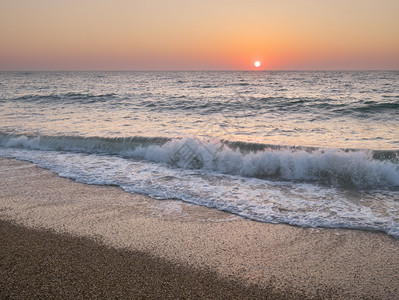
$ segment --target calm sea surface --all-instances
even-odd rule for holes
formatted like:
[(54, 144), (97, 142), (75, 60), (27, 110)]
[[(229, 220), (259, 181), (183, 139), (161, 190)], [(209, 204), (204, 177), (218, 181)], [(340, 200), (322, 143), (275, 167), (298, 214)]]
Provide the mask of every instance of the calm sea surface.
[(58, 174), (84, 183), (117, 185), (129, 192), (146, 194), (159, 199), (176, 199), (221, 210), (263, 222), (285, 223), (308, 227), (352, 228), (385, 232), (399, 239), (399, 72), (48, 72), (1, 72), (0, 77), (0, 156), (29, 160)]

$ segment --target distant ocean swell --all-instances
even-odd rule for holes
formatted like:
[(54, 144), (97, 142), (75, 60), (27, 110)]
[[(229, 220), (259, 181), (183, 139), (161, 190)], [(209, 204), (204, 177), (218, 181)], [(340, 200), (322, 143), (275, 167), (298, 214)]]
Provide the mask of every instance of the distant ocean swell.
[(44, 103), (64, 102), (66, 103), (70, 102), (73, 103), (75, 102), (86, 103), (103, 102), (115, 99), (117, 98), (117, 95), (113, 93), (104, 94), (100, 94), (96, 95), (88, 93), (87, 94), (83, 93), (77, 93), (69, 92), (71, 93), (59, 94), (42, 95), (36, 94), (30, 94), (18, 97), (12, 100), (14, 101)]
[(0, 133), (0, 147), (38, 150), (72, 152), (80, 152), (88, 154), (99, 154), (112, 155), (166, 164), (175, 167), (186, 169), (198, 169), (220, 173), (271, 180), (302, 182), (307, 182), (348, 189), (363, 190), (387, 190), (395, 191), (399, 190), (399, 151), (385, 151), (329, 149), (298, 147), (287, 147), (239, 142), (219, 141), (207, 141), (194, 138), (188, 138), (174, 139), (162, 137), (121, 137), (115, 138), (93, 137), (17, 135)]
[(358, 113), (373, 113), (391, 112), (396, 113), (399, 108), (399, 95), (381, 95), (386, 101), (361, 101), (348, 104), (337, 102), (336, 100), (327, 98), (274, 96), (262, 97), (255, 96), (245, 97), (241, 95), (232, 96), (229, 101), (218, 102), (217, 98), (204, 103), (203, 98), (189, 97), (183, 95), (167, 97), (168, 106), (166, 107), (163, 100), (150, 93), (128, 94), (122, 96), (115, 93), (98, 93), (100, 94), (68, 92), (69, 93), (51, 94), (28, 94), (8, 99), (1, 99), (5, 101), (31, 102), (44, 104), (47, 103), (55, 105), (55, 103), (74, 104), (78, 103), (82, 104), (99, 103), (125, 99), (131, 101), (132, 104), (137, 104), (136, 101), (145, 107), (157, 107), (160, 109), (175, 109), (208, 108), (217, 107), (222, 105), (225, 110), (229, 108), (234, 109), (244, 104), (246, 109), (255, 110), (280, 110), (289, 111), (293, 108), (305, 111), (309, 109), (326, 110), (339, 114)]

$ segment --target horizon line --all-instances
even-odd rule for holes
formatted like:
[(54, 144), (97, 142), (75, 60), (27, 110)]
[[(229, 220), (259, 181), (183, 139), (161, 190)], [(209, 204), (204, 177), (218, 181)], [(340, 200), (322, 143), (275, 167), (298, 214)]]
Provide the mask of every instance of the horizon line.
[(157, 70), (156, 69), (150, 70), (145, 70), (141, 69), (135, 70), (121, 70), (115, 69), (105, 70), (97, 69), (99, 70), (81, 69), (61, 69), (57, 70), (49, 69), (38, 70), (32, 69), (31, 70), (27, 69), (26, 70), (20, 69), (22, 70), (0, 70), (1, 73), (9, 72), (7, 73), (16, 72), (398, 72), (399, 69), (260, 69), (262, 70), (256, 69), (239, 69), (231, 70), (227, 69), (225, 70), (222, 69), (218, 70), (214, 69), (203, 69), (183, 70), (185, 69), (177, 70), (169, 70), (165, 69)]

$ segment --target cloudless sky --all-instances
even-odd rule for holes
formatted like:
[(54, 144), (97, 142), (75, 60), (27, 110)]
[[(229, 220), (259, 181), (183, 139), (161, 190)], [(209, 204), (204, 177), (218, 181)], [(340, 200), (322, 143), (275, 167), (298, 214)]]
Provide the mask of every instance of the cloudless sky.
[(254, 61), (259, 60), (263, 69), (399, 69), (399, 0), (201, 0), (0, 0), (0, 70), (76, 69), (85, 70), (252, 70)]

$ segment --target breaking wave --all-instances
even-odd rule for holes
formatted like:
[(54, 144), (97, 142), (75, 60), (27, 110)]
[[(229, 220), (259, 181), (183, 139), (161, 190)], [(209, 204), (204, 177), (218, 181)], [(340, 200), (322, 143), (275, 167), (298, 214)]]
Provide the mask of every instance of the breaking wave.
[(336, 187), (361, 190), (399, 190), (399, 151), (381, 151), (345, 149), (330, 149), (303, 147), (286, 147), (271, 145), (224, 141), (206, 141), (191, 137), (174, 139), (162, 137), (123, 137), (113, 138), (93, 137), (17, 135), (0, 133), (0, 146), (7, 148), (17, 148), (37, 150), (57, 151), (112, 155), (167, 164), (173, 167), (188, 169), (199, 169), (219, 173), (264, 179), (300, 182), (311, 182)]

